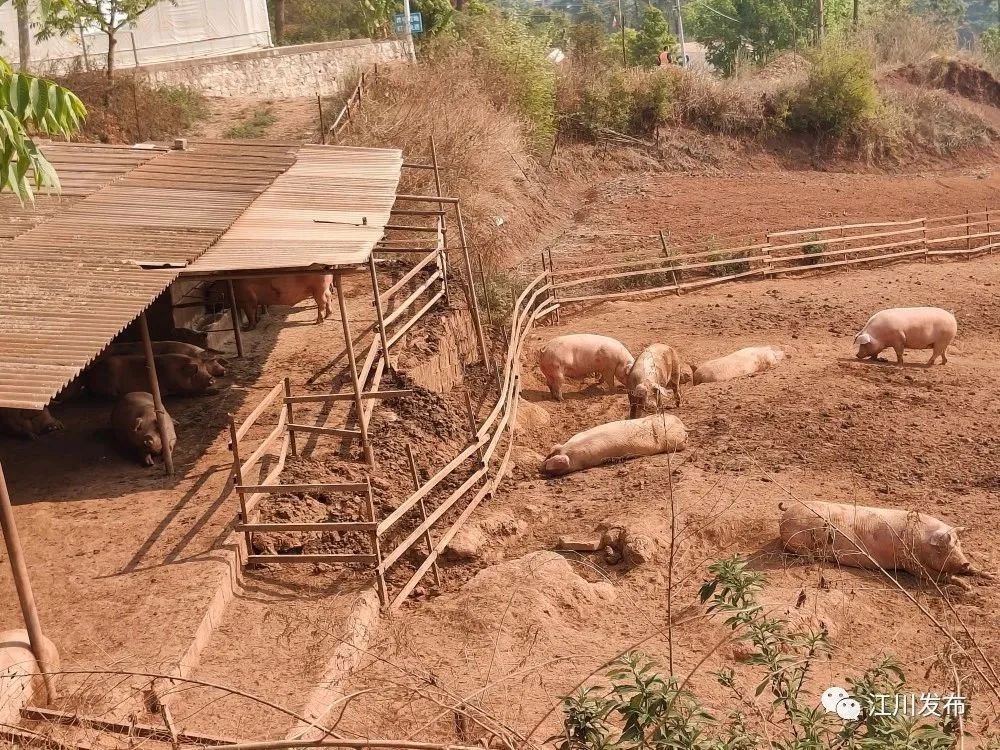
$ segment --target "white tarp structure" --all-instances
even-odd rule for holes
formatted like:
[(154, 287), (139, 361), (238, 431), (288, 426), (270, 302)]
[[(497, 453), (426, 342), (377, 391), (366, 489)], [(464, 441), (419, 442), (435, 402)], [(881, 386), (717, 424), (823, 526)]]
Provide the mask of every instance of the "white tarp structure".
[[(116, 67), (134, 67), (137, 59), (140, 65), (204, 58), (271, 46), (266, 0), (164, 0), (139, 16), (134, 28), (126, 26), (118, 33), (115, 60)], [(104, 68), (107, 51), (107, 37), (97, 29), (84, 28), (78, 33), (37, 42), (32, 31), (31, 59), (34, 70), (63, 70), (79, 65), (84, 68), (84, 50), (91, 68)], [(0, 9), (0, 54), (13, 63), (18, 61), (16, 12), (12, 3), (5, 3)]]

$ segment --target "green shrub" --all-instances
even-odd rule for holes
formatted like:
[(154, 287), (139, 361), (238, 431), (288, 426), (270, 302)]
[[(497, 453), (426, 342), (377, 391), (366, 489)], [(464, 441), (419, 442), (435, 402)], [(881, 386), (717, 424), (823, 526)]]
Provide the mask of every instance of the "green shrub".
[(803, 84), (786, 93), (787, 124), (792, 131), (839, 137), (847, 136), (862, 129), (868, 121), (877, 119), (880, 111), (880, 101), (874, 75), (874, 62), (869, 52), (857, 47), (847, 47), (829, 42), (815, 53), (807, 78)]
[[(756, 671), (755, 684), (743, 685), (744, 676), (725, 666), (713, 675), (728, 694), (732, 707), (725, 717), (715, 717), (691, 690), (674, 676), (662, 674), (656, 664), (633, 651), (616, 661), (606, 675), (607, 684), (583, 688), (563, 701), (564, 732), (550, 739), (559, 750), (646, 750), (653, 748), (676, 750), (752, 750), (769, 747), (808, 750), (864, 750), (878, 748), (906, 748), (910, 750), (945, 750), (955, 746), (959, 723), (954, 715), (924, 718), (867, 710), (857, 719), (845, 720), (816, 706), (818, 698), (809, 680), (832, 651), (826, 632), (796, 632), (784, 621), (767, 615), (757, 599), (767, 580), (763, 574), (750, 571), (747, 562), (735, 557), (708, 566), (712, 577), (701, 588), (699, 596), (710, 612), (723, 616), (735, 639), (747, 643), (752, 651), (745, 664)], [(905, 694), (909, 691), (903, 671), (893, 659), (885, 658), (846, 682), (849, 694), (864, 707), (877, 705), (877, 696)], [(757, 703), (757, 696), (767, 693), (767, 699)]]
[(802, 254), (813, 256), (802, 259), (802, 265), (814, 265), (822, 259), (818, 256), (826, 250), (826, 244), (817, 244), (818, 236), (813, 234), (805, 239), (810, 243), (802, 246)]
[(674, 48), (677, 42), (675, 38), (670, 32), (667, 22), (662, 12), (652, 4), (648, 4), (643, 13), (641, 25), (633, 39), (629, 51), (629, 64), (649, 68), (659, 67), (659, 55), (662, 51)]
[(243, 121), (227, 129), (221, 136), (226, 139), (259, 139), (266, 135), (268, 129), (276, 122), (276, 117), (266, 106), (264, 109), (254, 110), (250, 116)]
[(725, 253), (715, 253), (706, 259), (710, 262), (729, 260), (729, 262), (721, 263), (707, 267), (708, 274), (713, 277), (724, 277), (746, 272), (750, 270), (750, 261), (743, 259), (730, 259), (729, 255)]
[(597, 130), (604, 128), (634, 136), (649, 136), (664, 122), (670, 113), (673, 94), (673, 79), (659, 70), (650, 71), (626, 70), (618, 71), (584, 84), (578, 116), (581, 124), (586, 128)]

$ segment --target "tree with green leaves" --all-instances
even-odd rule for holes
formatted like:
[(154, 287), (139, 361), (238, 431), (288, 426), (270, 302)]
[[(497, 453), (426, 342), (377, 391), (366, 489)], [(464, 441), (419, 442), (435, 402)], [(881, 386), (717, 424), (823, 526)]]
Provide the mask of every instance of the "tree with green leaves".
[(0, 191), (11, 189), (23, 203), (32, 202), (35, 190), (43, 189), (60, 190), (57, 173), (30, 137), (30, 130), (48, 135), (60, 134), (66, 137), (79, 130), (86, 113), (83, 103), (72, 92), (50, 81), (13, 71), (5, 60), (0, 59)]
[(690, 3), (685, 10), (685, 28), (690, 30), (691, 36), (706, 46), (706, 57), (711, 64), (726, 75), (732, 75), (741, 56), (749, 56), (756, 64), (764, 64), (777, 53), (807, 42), (815, 25), (815, 3), (799, 0), (714, 0), (710, 7), (704, 3)]
[(39, 38), (44, 38), (72, 33), (81, 27), (96, 27), (107, 36), (108, 41), (106, 74), (110, 81), (114, 76), (114, 57), (118, 33), (125, 27), (134, 26), (140, 15), (159, 3), (162, 0), (44, 0), (41, 5), (41, 20)]
[(673, 49), (676, 44), (676, 39), (670, 31), (668, 24), (662, 12), (650, 3), (643, 12), (641, 24), (633, 40), (629, 50), (630, 62), (645, 67), (656, 67), (659, 63), (659, 54), (665, 50)]

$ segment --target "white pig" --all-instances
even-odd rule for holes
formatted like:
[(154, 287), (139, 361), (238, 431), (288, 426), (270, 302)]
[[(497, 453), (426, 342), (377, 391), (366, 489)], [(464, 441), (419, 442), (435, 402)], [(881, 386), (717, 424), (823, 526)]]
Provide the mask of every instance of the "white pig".
[(780, 534), (785, 550), (834, 561), (844, 565), (868, 569), (903, 570), (917, 577), (926, 577), (941, 574), (977, 574), (962, 550), (957, 535), (964, 527), (954, 527), (936, 518), (918, 512), (815, 501), (795, 504), (785, 511), (780, 522)]
[(707, 361), (699, 365), (695, 370), (693, 376), (693, 384), (697, 384), (724, 381), (743, 376), (752, 375), (767, 370), (789, 356), (782, 349), (772, 346), (757, 346), (744, 348), (723, 357)]
[(630, 406), (630, 418), (636, 418), (644, 412), (656, 411), (656, 403), (665, 403), (668, 387), (672, 390), (677, 407), (681, 407), (681, 397), (680, 386), (691, 382), (692, 378), (691, 368), (682, 362), (678, 353), (674, 348), (664, 344), (652, 344), (640, 353), (629, 372), (626, 384)]
[(653, 455), (681, 450), (686, 442), (687, 430), (679, 418), (669, 414), (655, 414), (637, 419), (623, 420), (599, 425), (574, 435), (564, 443), (553, 446), (541, 467), (542, 474), (557, 476), (597, 466), (607, 461), (618, 458)]
[(874, 358), (886, 348), (893, 348), (898, 362), (902, 364), (904, 349), (933, 349), (932, 354), (926, 366), (931, 366), (939, 356), (943, 365), (947, 363), (946, 349), (957, 334), (957, 322), (953, 314), (941, 308), (930, 307), (888, 308), (874, 314), (855, 337), (855, 343), (858, 347), (857, 359)]
[(563, 400), (562, 389), (566, 379), (582, 379), (592, 374), (601, 374), (601, 383), (615, 391), (615, 378), (624, 385), (629, 371), (633, 364), (634, 358), (623, 343), (610, 337), (593, 334), (570, 334), (550, 339), (539, 352), (539, 365), (551, 393), (558, 402)]

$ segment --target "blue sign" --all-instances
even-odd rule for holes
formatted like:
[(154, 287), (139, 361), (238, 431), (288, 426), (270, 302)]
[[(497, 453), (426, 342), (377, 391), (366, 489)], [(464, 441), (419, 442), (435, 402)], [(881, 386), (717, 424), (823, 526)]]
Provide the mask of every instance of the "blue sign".
[[(410, 22), (412, 33), (420, 33), (423, 31), (422, 24), (422, 16), (420, 12), (411, 12), (410, 17)], [(393, 18), (395, 34), (401, 34), (405, 33), (405, 17), (403, 13), (396, 13)]]

